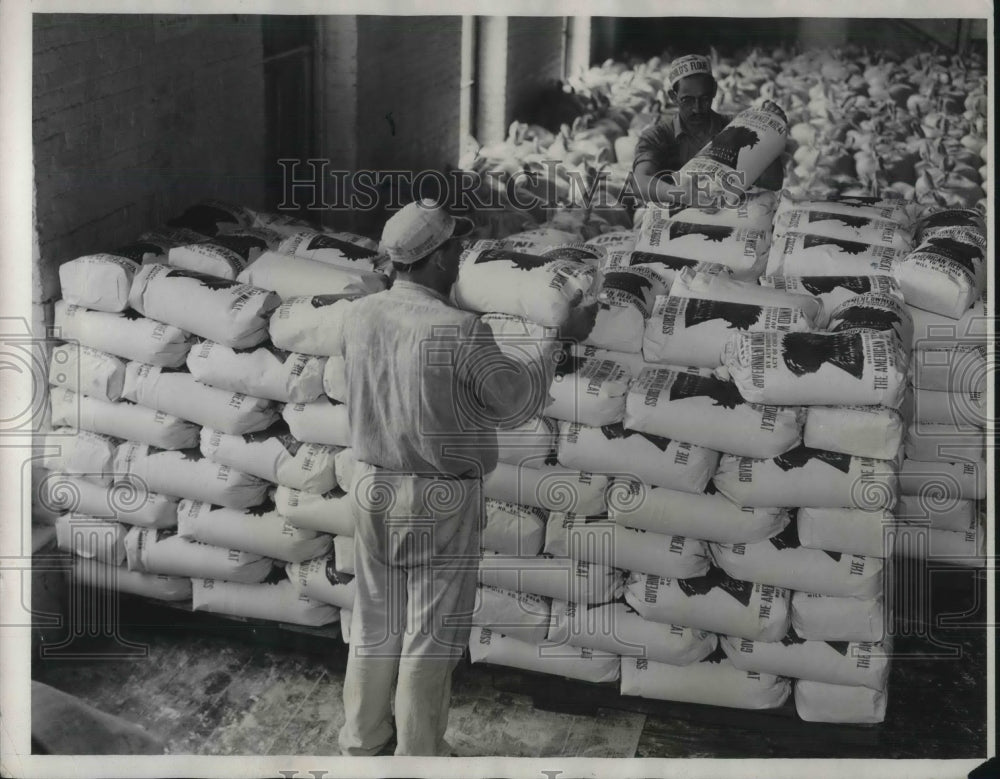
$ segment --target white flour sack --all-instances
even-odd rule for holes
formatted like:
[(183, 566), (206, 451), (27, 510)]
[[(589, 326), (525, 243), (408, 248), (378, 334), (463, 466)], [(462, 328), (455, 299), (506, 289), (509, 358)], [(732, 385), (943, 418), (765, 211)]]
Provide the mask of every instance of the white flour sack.
[(888, 697), (888, 689), (876, 690), (866, 687), (827, 684), (822, 682), (800, 679), (794, 683), (794, 699), (796, 712), (801, 719), (808, 722), (867, 724), (876, 724), (884, 722)]
[(485, 524), (482, 530), (481, 541), (483, 548), (503, 554), (522, 556), (536, 555), (541, 552), (545, 538), (545, 530), (548, 514), (545, 510), (529, 506), (519, 505), (487, 498), (485, 502)]
[(888, 678), (890, 662), (882, 645), (841, 641), (806, 641), (792, 631), (778, 642), (759, 642), (727, 636), (720, 637), (720, 644), (734, 666), (742, 670), (776, 674), (828, 683), (884, 689)]
[(984, 249), (946, 237), (933, 237), (926, 240), (894, 266), (893, 273), (909, 305), (958, 320), (982, 294), (986, 286), (985, 257)]
[(256, 260), (264, 251), (275, 248), (280, 241), (280, 235), (266, 229), (244, 228), (230, 233), (220, 234), (208, 241), (181, 245), (170, 249), (166, 263), (173, 267), (197, 272), (230, 280), (234, 280), (245, 268)]
[(52, 471), (60, 471), (84, 477), (90, 480), (109, 485), (116, 470), (114, 462), (119, 441), (111, 437), (84, 430), (78, 430), (67, 427), (60, 427), (45, 435), (41, 440), (42, 459), (41, 466)]
[(346, 371), (346, 359), (342, 356), (334, 356), (325, 359), (322, 377), (322, 389), (325, 394), (335, 400), (346, 403), (348, 395), (348, 383)]
[(332, 233), (328, 234), (312, 231), (303, 231), (287, 236), (276, 250), (280, 253), (292, 255), (357, 272), (374, 272), (382, 264), (382, 259), (369, 240), (346, 233)]
[(125, 565), (110, 566), (93, 559), (77, 558), (73, 561), (72, 576), (75, 582), (83, 585), (132, 594), (163, 601), (185, 601), (191, 597), (191, 582), (189, 578), (129, 571)]
[(125, 560), (124, 538), (128, 528), (119, 522), (100, 519), (78, 514), (64, 514), (55, 521), (57, 548), (85, 558), (94, 559), (112, 565), (121, 565)]
[(716, 564), (730, 576), (740, 580), (764, 582), (785, 588), (841, 597), (872, 597), (882, 592), (883, 582), (883, 562), (881, 558), (804, 548), (800, 545), (795, 523), (791, 522), (783, 532), (767, 540), (751, 544), (711, 545), (711, 552)]
[(582, 472), (558, 466), (529, 467), (498, 463), (497, 467), (484, 478), (483, 489), (485, 497), (510, 503), (527, 505), (552, 511), (570, 511), (586, 516), (606, 513), (605, 495), (609, 479), (604, 475)]
[(804, 592), (795, 592), (792, 597), (792, 628), (802, 639), (824, 641), (879, 642), (885, 637), (886, 616), (883, 595), (870, 598), (827, 596)]
[(308, 403), (290, 403), (285, 405), (282, 411), (282, 416), (293, 436), (300, 441), (307, 441), (311, 443), (337, 447), (345, 447), (351, 445), (351, 432), (346, 405), (327, 396)]
[(689, 579), (667, 579), (653, 574), (631, 573), (627, 581), (624, 594), (627, 602), (642, 618), (661, 623), (682, 625), (715, 633), (735, 635), (765, 641), (776, 641), (786, 634), (790, 623), (789, 604), (791, 592), (771, 585), (733, 579), (714, 566), (706, 575)]
[(935, 348), (955, 348), (960, 346), (983, 345), (988, 339), (988, 325), (990, 313), (985, 297), (978, 300), (956, 320), (950, 317), (907, 305), (907, 309), (913, 318), (914, 332), (913, 348), (920, 351)]
[(452, 290), (452, 296), (459, 307), (473, 311), (515, 314), (543, 326), (558, 327), (566, 321), (573, 299), (589, 293), (596, 280), (596, 267), (577, 260), (549, 258), (516, 252), (502, 248), (497, 241), (479, 241), (463, 253), (458, 278)]
[(986, 547), (985, 516), (974, 518), (969, 527), (963, 532), (903, 524), (897, 530), (895, 549), (899, 557), (912, 557), (968, 567), (982, 568), (986, 565)]
[(823, 236), (866, 244), (884, 246), (908, 252), (913, 246), (913, 236), (912, 231), (899, 222), (877, 218), (864, 214), (801, 209), (792, 209), (775, 214), (774, 227), (775, 240), (779, 240), (786, 234), (792, 231), (817, 236)]
[(558, 451), (559, 462), (566, 467), (594, 473), (602, 473), (634, 478), (649, 484), (688, 492), (701, 493), (715, 472), (719, 459), (719, 453), (704, 447), (626, 428), (620, 423), (596, 427), (561, 421)]
[(725, 275), (707, 273), (693, 269), (685, 269), (675, 276), (669, 291), (670, 296), (774, 307), (800, 309), (809, 321), (810, 330), (823, 318), (824, 311), (821, 301), (811, 294), (764, 287), (750, 281), (740, 281)]
[(168, 227), (189, 229), (209, 236), (228, 231), (248, 227), (254, 223), (254, 214), (249, 208), (218, 199), (206, 199), (188, 207), (181, 215), (168, 221)]
[(985, 460), (985, 434), (978, 429), (961, 428), (954, 425), (942, 424), (914, 423), (906, 431), (904, 446), (905, 457), (915, 461), (956, 463), (963, 462), (981, 462)]
[(892, 530), (898, 525), (893, 511), (867, 511), (856, 509), (830, 508), (803, 508), (799, 509), (797, 515), (798, 535), (802, 547), (854, 555), (861, 555), (884, 558), (892, 555)]
[(726, 658), (720, 648), (699, 662), (681, 666), (639, 658), (623, 657), (621, 661), (622, 680), (620, 690), (622, 695), (630, 695), (652, 699), (684, 702), (753, 710), (778, 708), (784, 704), (791, 692), (791, 680), (778, 676), (738, 670)]
[(541, 596), (574, 602), (599, 603), (610, 601), (616, 596), (621, 584), (621, 572), (616, 569), (563, 557), (538, 556), (526, 557), (485, 553), (480, 560), (479, 580), (481, 584), (517, 592), (526, 592)]
[(745, 109), (735, 116), (727, 126), (717, 134), (690, 160), (674, 174), (675, 181), (682, 186), (703, 188), (706, 182), (711, 182), (713, 190), (731, 195), (748, 189), (767, 168), (784, 150), (788, 133), (787, 118), (781, 110), (761, 107)]
[(54, 325), (59, 331), (59, 337), (124, 358), (169, 367), (177, 367), (183, 364), (193, 340), (192, 336), (180, 328), (140, 316), (130, 309), (118, 314), (93, 311), (68, 304), (61, 299), (54, 305)]
[(626, 269), (611, 271), (604, 275), (601, 290), (598, 297), (599, 303), (594, 326), (585, 340), (588, 344), (607, 349), (628, 352), (641, 352), (645, 320), (650, 314), (657, 295), (665, 294), (668, 287), (668, 280), (663, 278), (653, 267), (637, 265)]
[(666, 625), (642, 619), (631, 607), (622, 601), (600, 604), (577, 604), (564, 601), (553, 601), (551, 622), (547, 637), (550, 642), (595, 649), (624, 657), (638, 657), (679, 666), (697, 662), (712, 653), (718, 647), (716, 634), (675, 625)]
[(766, 190), (755, 190), (747, 193), (741, 198), (731, 194), (726, 198), (722, 198), (719, 207), (686, 207), (669, 215), (666, 209), (653, 206), (648, 209), (649, 218), (661, 221), (668, 218), (694, 223), (727, 225), (738, 228), (746, 228), (770, 231), (775, 208), (777, 204), (777, 193)]
[(476, 594), (476, 600), (472, 617), (473, 624), (530, 644), (539, 644), (545, 640), (550, 620), (551, 603), (549, 598), (528, 593), (512, 591), (490, 586), (478, 586)]
[(774, 457), (800, 444), (804, 409), (793, 406), (766, 406), (746, 403), (733, 382), (663, 369), (648, 369), (641, 372), (630, 387), (626, 402), (624, 426), (628, 429), (687, 442), (714, 450), (755, 457)]
[(867, 293), (847, 300), (831, 313), (828, 323), (829, 332), (838, 332), (856, 329), (868, 329), (878, 332), (887, 332), (896, 334), (904, 346), (912, 342), (913, 334), (912, 318), (899, 298), (891, 295), (879, 295)]
[(127, 401), (110, 402), (84, 396), (67, 389), (54, 388), (50, 395), (53, 425), (77, 428), (123, 439), (145, 443), (165, 449), (185, 449), (198, 445), (199, 426), (175, 416)]
[(290, 581), (286, 579), (261, 583), (236, 583), (210, 579), (192, 578), (192, 610), (311, 626), (327, 625), (339, 620), (339, 610), (335, 607), (312, 599), (299, 593)]
[(133, 528), (126, 534), (125, 543), (129, 570), (155, 574), (190, 577), (211, 576), (217, 579), (249, 583), (261, 582), (271, 573), (273, 562), (268, 558), (254, 554), (218, 547), (184, 539), (171, 530)]
[(329, 535), (293, 527), (276, 511), (274, 503), (269, 500), (250, 509), (232, 509), (190, 500), (182, 500), (178, 506), (177, 527), (180, 537), (204, 543), (261, 555), (284, 561), (299, 562), (325, 554), (330, 550), (333, 542)]
[(176, 525), (176, 512), (177, 500), (127, 483), (108, 485), (96, 483), (85, 478), (54, 472), (42, 479), (38, 489), (41, 505), (57, 512), (77, 513), (103, 519), (113, 519), (119, 522), (146, 527), (171, 527)]
[(325, 493), (337, 486), (334, 462), (335, 448), (325, 445), (304, 443), (292, 435), (284, 423), (280, 422), (263, 431), (238, 435), (230, 435), (206, 427), (201, 430), (200, 445), (202, 454), (212, 461), (229, 466), (274, 483), (319, 494)]
[(788, 405), (880, 405), (898, 409), (903, 400), (908, 372), (908, 352), (894, 335), (869, 331), (860, 331), (838, 334), (770, 331), (735, 334), (725, 346), (723, 365), (745, 399), (757, 403)]
[(666, 367), (699, 375), (709, 376), (713, 375), (713, 370), (709, 368), (702, 368), (675, 366), (666, 366), (660, 363), (651, 363), (644, 360), (641, 352), (632, 353), (603, 349), (588, 345), (576, 343), (571, 343), (567, 351), (568, 355), (577, 358), (577, 362), (584, 360), (611, 360), (618, 363), (628, 371), (630, 377), (638, 376), (644, 368), (662, 368)]
[(752, 542), (768, 538), (784, 529), (789, 521), (788, 511), (776, 508), (742, 508), (715, 491), (711, 482), (706, 492), (698, 494), (662, 488), (652, 488), (640, 482), (616, 479), (608, 490), (608, 514), (618, 525), (669, 535), (682, 536), (724, 543)]
[[(925, 523), (933, 528), (963, 532), (972, 524), (975, 514), (975, 501), (968, 499), (955, 499), (941, 498), (932, 492), (925, 495), (901, 495), (893, 514), (900, 521), (916, 524)], [(84, 509), (84, 513), (95, 513)]]
[(830, 313), (851, 298), (869, 293), (877, 295), (891, 295), (902, 301), (902, 293), (893, 277), (885, 275), (849, 276), (808, 276), (773, 275), (760, 277), (758, 284), (763, 287), (798, 295), (808, 295), (819, 299), (822, 305), (821, 313), (814, 324), (823, 329), (827, 326)]
[(205, 341), (192, 348), (187, 357), (187, 367), (195, 378), (208, 385), (261, 398), (284, 402), (309, 402), (323, 395), (323, 373), (326, 359), (304, 354), (297, 354), (279, 349), (268, 342), (257, 348), (238, 350), (210, 341)]
[(120, 445), (115, 457), (116, 481), (134, 481), (139, 487), (174, 497), (186, 497), (232, 508), (243, 508), (260, 505), (270, 484), (264, 480), (205, 459), (198, 448), (179, 451), (169, 451), (133, 442)]
[(558, 432), (558, 422), (546, 417), (534, 417), (515, 427), (497, 431), (498, 461), (513, 465), (535, 467), (544, 464), (552, 465), (556, 463), (556, 443)]
[(677, 297), (671, 296), (658, 296), (650, 317), (646, 320), (642, 343), (643, 356), (647, 361), (678, 365), (714, 368), (722, 365), (727, 344), (733, 335), (743, 332), (806, 332), (813, 326), (801, 309)]
[(125, 364), (119, 357), (75, 343), (67, 343), (54, 347), (49, 363), (48, 380), (51, 385), (67, 388), (99, 400), (116, 401), (121, 397), (125, 373)]
[(611, 360), (581, 359), (566, 351), (558, 352), (554, 378), (549, 388), (549, 396), (553, 399), (542, 412), (545, 416), (597, 426), (619, 422), (624, 418), (626, 396), (632, 375), (625, 367)]
[(305, 295), (286, 298), (272, 315), (269, 322), (269, 334), (272, 342), (278, 348), (294, 352), (323, 356), (342, 355), (343, 340), (342, 335), (344, 323), (350, 315), (350, 302), (361, 296), (357, 291), (339, 294)]
[(987, 489), (986, 474), (986, 461), (966, 462), (919, 461), (904, 457), (899, 474), (900, 493), (910, 495), (933, 495), (936, 500), (963, 499), (982, 500), (986, 498)]
[(320, 495), (279, 485), (276, 489), (274, 499), (278, 512), (296, 527), (315, 530), (336, 535), (354, 536), (355, 523), (350, 496), (339, 488)]
[(875, 197), (853, 196), (841, 196), (835, 200), (799, 200), (791, 196), (787, 190), (783, 190), (779, 199), (775, 213), (775, 218), (791, 211), (817, 211), (829, 213), (863, 216), (875, 219), (896, 222), (906, 226), (910, 224), (911, 218), (906, 207), (908, 202), (898, 199), (882, 199)]
[(286, 565), (286, 574), (300, 595), (344, 609), (353, 609), (356, 592), (356, 583), (353, 575), (340, 573), (336, 568), (334, 555), (326, 555), (301, 562), (291, 562)]
[(308, 221), (286, 214), (256, 211), (254, 215), (252, 226), (269, 230), (276, 233), (284, 238), (303, 231), (312, 231), (312, 226)]
[(615, 655), (583, 648), (577, 648), (544, 643), (537, 645), (516, 639), (482, 627), (473, 627), (469, 640), (470, 658), (473, 663), (483, 662), (595, 683), (615, 682), (620, 678), (620, 658)]
[(578, 235), (574, 232), (551, 227), (544, 227), (524, 231), (508, 235), (500, 241), (504, 248), (535, 254), (546, 249), (573, 243), (578, 240)]
[(729, 267), (737, 278), (752, 279), (759, 276), (764, 267), (770, 247), (770, 235), (769, 231), (715, 224), (710, 225), (679, 221), (646, 219), (639, 231), (635, 251), (679, 257), (695, 261), (716, 263)]
[(544, 553), (560, 557), (568, 557), (610, 567), (656, 574), (676, 578), (686, 578), (704, 575), (709, 569), (708, 549), (703, 542), (678, 536), (670, 536), (618, 526), (610, 519), (599, 517), (589, 517), (553, 512), (549, 517), (546, 528)]
[(891, 274), (894, 265), (905, 256), (907, 250), (831, 236), (818, 235), (806, 232), (789, 231), (780, 237), (774, 236), (766, 263), (766, 275), (805, 276), (846, 276), (880, 274)]
[(107, 253), (99, 253), (74, 259), (59, 266), (59, 276), (62, 298), (70, 304), (105, 312), (121, 312), (130, 305), (128, 298), (133, 279), (140, 267), (139, 263), (129, 258)]
[(986, 344), (961, 344), (953, 347), (940, 347), (936, 346), (916, 351), (911, 358), (911, 383), (915, 388), (936, 391), (985, 395), (987, 380), (990, 369), (987, 359)]
[(197, 335), (236, 348), (245, 348), (259, 344), (268, 338), (268, 318), (280, 303), (280, 298), (264, 289), (191, 271), (154, 264), (145, 267), (137, 273), (130, 294), (130, 306), (144, 315), (182, 328)]
[(127, 367), (123, 395), (125, 399), (199, 424), (209, 426), (234, 435), (264, 429), (278, 418), (277, 408), (272, 401), (219, 389), (197, 381), (190, 373), (131, 361)]
[(384, 290), (387, 285), (387, 278), (380, 273), (355, 271), (339, 266), (300, 257), (266, 251), (251, 265), (241, 272), (237, 278), (239, 282), (272, 291), (283, 300), (297, 296), (320, 295), (334, 295), (348, 293), (367, 294)]
[[(946, 424), (967, 429), (971, 427), (985, 428), (987, 423), (987, 396), (979, 391), (957, 392), (913, 389), (910, 405), (911, 416), (917, 423)], [(915, 364), (920, 358), (919, 354), (912, 359)]]
[(902, 443), (905, 429), (903, 415), (897, 410), (881, 406), (808, 406), (802, 442), (808, 447), (858, 456), (886, 460), (895, 459)]
[(335, 456), (335, 469), (340, 487), (344, 491), (349, 493), (353, 484), (354, 476), (359, 470), (359, 462), (355, 456), (352, 448), (346, 448), (339, 451)]

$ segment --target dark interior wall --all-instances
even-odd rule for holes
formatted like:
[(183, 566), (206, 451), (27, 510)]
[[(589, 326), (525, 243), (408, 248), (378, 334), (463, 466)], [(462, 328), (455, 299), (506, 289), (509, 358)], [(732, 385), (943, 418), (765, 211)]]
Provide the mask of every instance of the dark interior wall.
[(33, 132), (36, 185), (36, 225), (41, 259), (35, 272), (34, 303), (58, 298), (58, 264), (83, 254), (111, 249), (162, 223), (201, 197), (220, 197), (262, 208), (265, 123), (261, 18), (241, 16), (35, 14), (33, 36)]
[(758, 18), (634, 17), (595, 17), (591, 62), (598, 63), (610, 57), (625, 59), (633, 56), (645, 59), (660, 54), (664, 51), (707, 54), (712, 45), (721, 51), (740, 49), (752, 44), (766, 46), (838, 46), (848, 42), (874, 48), (892, 48), (915, 51), (937, 44), (944, 47), (955, 47), (962, 39), (959, 20), (955, 19), (831, 19), (787, 17)]

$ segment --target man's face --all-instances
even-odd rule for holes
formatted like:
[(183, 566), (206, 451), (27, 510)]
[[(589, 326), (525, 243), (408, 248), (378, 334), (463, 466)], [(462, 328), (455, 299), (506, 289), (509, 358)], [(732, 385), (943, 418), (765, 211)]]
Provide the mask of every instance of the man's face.
[(682, 121), (696, 130), (704, 129), (708, 124), (710, 118), (711, 106), (716, 90), (715, 80), (705, 75), (695, 75), (683, 78), (677, 84), (675, 93), (679, 108), (679, 113)]

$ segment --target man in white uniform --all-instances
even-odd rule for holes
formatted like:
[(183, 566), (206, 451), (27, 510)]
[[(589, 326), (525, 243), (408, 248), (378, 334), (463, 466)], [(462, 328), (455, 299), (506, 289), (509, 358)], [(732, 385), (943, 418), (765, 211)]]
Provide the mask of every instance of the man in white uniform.
[(514, 424), (538, 413), (547, 394), (519, 363), (503, 356), (491, 333), (475, 315), (449, 306), (447, 295), (457, 276), (462, 237), (472, 226), (426, 201), (405, 206), (386, 223), (381, 241), (398, 274), (392, 289), (353, 301), (343, 330), (353, 450), (360, 464), (351, 487), (356, 524), (355, 559), (357, 590), (344, 692), (346, 720), (338, 738), (344, 755), (391, 754), (393, 740), (392, 687), (395, 677), (395, 755), (450, 755), (445, 739), (453, 672), (467, 644), (475, 595), (483, 511), (482, 478), (497, 466), (497, 424)]

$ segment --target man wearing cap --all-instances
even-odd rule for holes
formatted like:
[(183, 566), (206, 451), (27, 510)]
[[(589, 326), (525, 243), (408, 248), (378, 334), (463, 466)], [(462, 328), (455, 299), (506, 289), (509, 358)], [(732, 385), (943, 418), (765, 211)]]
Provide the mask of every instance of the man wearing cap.
[[(449, 306), (448, 293), (457, 277), (462, 238), (472, 225), (428, 201), (406, 205), (386, 222), (381, 241), (398, 275), (391, 289), (352, 301), (342, 330), (353, 450), (360, 464), (351, 478), (350, 492), (355, 522), (355, 605), (344, 691), (345, 723), (338, 737), (343, 755), (393, 754), (400, 755), (450, 755), (445, 739), (453, 672), (468, 641), (475, 597), (483, 510), (482, 478), (495, 468), (498, 456), (496, 430), (535, 417), (546, 399), (547, 384), (501, 352), (490, 331), (476, 315)], [(575, 309), (584, 326), (592, 326), (597, 306)], [(395, 729), (391, 706), (395, 679)]]
[[(673, 203), (682, 193), (666, 175), (677, 171), (696, 154), (731, 121), (732, 117), (716, 113), (711, 107), (717, 88), (708, 58), (700, 55), (687, 55), (674, 60), (668, 69), (669, 95), (678, 106), (677, 114), (671, 119), (659, 122), (645, 130), (636, 144), (633, 165), (633, 175), (647, 202)], [(782, 163), (779, 158), (754, 182), (757, 187), (776, 190), (781, 188), (783, 177)]]

